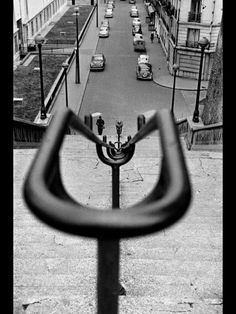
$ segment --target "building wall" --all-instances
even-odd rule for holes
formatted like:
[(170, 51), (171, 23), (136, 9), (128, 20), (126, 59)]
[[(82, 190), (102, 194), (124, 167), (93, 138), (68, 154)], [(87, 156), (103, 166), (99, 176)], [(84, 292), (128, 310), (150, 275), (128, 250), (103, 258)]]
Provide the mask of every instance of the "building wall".
[[(179, 9), (179, 16), (168, 16), (163, 14), (163, 6), (159, 10), (160, 18), (157, 18), (161, 43), (163, 50), (166, 55), (168, 67), (171, 74), (172, 74), (172, 66), (176, 62), (179, 66), (178, 76), (187, 77), (197, 79), (198, 75), (200, 60), (200, 49), (198, 45), (199, 38), (207, 37), (210, 42), (209, 49), (205, 50), (203, 65), (203, 79), (205, 80), (209, 79), (212, 62), (220, 27), (222, 12), (222, 0), (202, 0), (200, 10), (200, 20), (189, 22), (189, 14), (191, 11), (191, 0), (172, 0), (171, 3), (175, 9)], [(166, 25), (170, 26), (168, 31)], [(178, 35), (176, 39), (176, 34)]]
[[(30, 45), (34, 44), (34, 38), (51, 20), (58, 11), (67, 4), (67, 0), (14, 0), (13, 25), (13, 47), (14, 61), (19, 57), (19, 51), (16, 51), (15, 47), (20, 45), (21, 51), (25, 51)], [(15, 44), (17, 41), (17, 45)]]

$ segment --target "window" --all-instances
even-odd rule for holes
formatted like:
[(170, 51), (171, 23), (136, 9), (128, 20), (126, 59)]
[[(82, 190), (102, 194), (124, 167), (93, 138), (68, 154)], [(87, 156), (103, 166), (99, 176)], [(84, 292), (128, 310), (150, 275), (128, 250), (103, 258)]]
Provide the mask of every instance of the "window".
[(25, 29), (26, 40), (28, 40), (29, 36), (28, 25), (27, 26), (26, 24)]
[(34, 27), (33, 22), (32, 20), (30, 24), (31, 26), (31, 35), (33, 38), (34, 32)]
[(200, 34), (200, 30), (198, 29), (191, 29), (189, 28), (187, 32), (187, 37), (186, 46), (189, 47), (197, 48), (198, 47), (198, 43)]
[(35, 20), (36, 28), (36, 33), (38, 30), (38, 18), (37, 16)]
[(44, 23), (48, 22), (47, 21), (47, 13), (45, 8), (44, 10)]
[(201, 13), (201, 0), (192, 0), (191, 3), (191, 12), (197, 13)]
[(201, 16), (201, 0), (192, 0), (191, 3), (191, 11), (189, 12), (188, 21), (191, 22), (199, 22), (200, 24)]
[(14, 47), (15, 53), (18, 52), (19, 48), (18, 46), (18, 42), (17, 35), (15, 35), (14, 38)]
[(42, 28), (42, 14), (41, 12), (39, 18), (40, 16), (40, 28)]

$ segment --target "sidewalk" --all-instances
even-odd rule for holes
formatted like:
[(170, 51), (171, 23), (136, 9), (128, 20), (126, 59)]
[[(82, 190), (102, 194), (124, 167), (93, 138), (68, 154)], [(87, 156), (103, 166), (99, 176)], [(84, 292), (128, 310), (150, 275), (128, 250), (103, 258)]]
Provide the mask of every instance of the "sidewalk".
[[(86, 86), (89, 74), (89, 66), (92, 55), (95, 53), (98, 40), (98, 35), (97, 37), (98, 29), (96, 26), (96, 12), (92, 18), (85, 36), (79, 48), (79, 63), (80, 83), (78, 84), (75, 83), (75, 76), (76, 62), (75, 57), (72, 62), (71, 66), (68, 71), (67, 76), (68, 99), (69, 107), (72, 110), (77, 114), (79, 111), (83, 96)], [(66, 101), (65, 96), (65, 81), (64, 81), (51, 109), (50, 114), (54, 114), (56, 111), (65, 106)], [(100, 12), (104, 11), (104, 3), (99, 3), (98, 25), (100, 25)]]
[[(166, 57), (161, 46), (161, 43), (158, 43), (157, 40), (151, 45), (153, 47), (150, 55), (156, 60), (158, 60), (159, 65), (161, 66), (154, 66), (153, 72), (154, 76), (153, 81), (157, 84), (161, 86), (173, 89), (173, 82), (174, 76), (170, 74), (168, 70), (167, 65)], [(183, 78), (176, 76), (176, 82), (175, 89), (181, 90), (192, 91), (197, 91), (197, 88), (198, 80), (187, 78)], [(201, 90), (207, 90), (208, 85), (208, 81), (201, 81)]]

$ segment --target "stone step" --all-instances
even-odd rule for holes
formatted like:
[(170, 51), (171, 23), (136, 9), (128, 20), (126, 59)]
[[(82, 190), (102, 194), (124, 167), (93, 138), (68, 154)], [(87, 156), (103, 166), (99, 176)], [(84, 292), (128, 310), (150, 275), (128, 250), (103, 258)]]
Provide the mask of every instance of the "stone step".
[[(119, 298), (119, 314), (153, 313), (192, 312), (197, 314), (222, 312), (222, 188), (222, 152), (188, 151), (181, 138), (185, 157), (193, 189), (193, 200), (187, 214), (176, 224), (160, 232), (150, 235), (121, 241), (120, 280), (125, 287), (127, 294)], [(14, 313), (46, 313), (80, 314), (96, 313), (97, 241), (87, 238), (72, 236), (49, 227), (34, 217), (26, 206), (22, 198), (22, 184), (37, 149), (14, 149)], [(86, 205), (95, 207), (99, 210), (111, 210), (111, 169), (98, 159), (94, 144), (79, 135), (70, 135), (65, 138), (60, 154), (60, 166), (65, 187), (72, 197)], [(137, 143), (134, 157), (128, 164), (121, 167), (121, 207), (127, 207), (142, 199), (152, 188), (158, 178), (162, 152), (160, 148), (158, 134)]]

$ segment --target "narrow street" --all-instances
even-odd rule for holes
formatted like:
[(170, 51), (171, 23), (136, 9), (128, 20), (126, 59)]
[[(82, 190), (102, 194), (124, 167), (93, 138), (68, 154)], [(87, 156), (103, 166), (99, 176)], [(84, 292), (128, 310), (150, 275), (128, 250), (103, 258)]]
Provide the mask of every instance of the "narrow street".
[[(105, 54), (106, 60), (106, 67), (104, 71), (100, 72), (90, 72), (88, 81), (79, 113), (79, 116), (83, 118), (85, 114), (96, 112), (101, 112), (105, 121), (106, 129), (106, 134), (114, 132), (115, 124), (116, 120), (121, 120), (125, 123), (123, 129), (126, 135), (136, 133), (137, 117), (140, 114), (150, 110), (159, 110), (163, 108), (170, 108), (172, 96), (172, 90), (158, 85), (151, 81), (142, 81), (136, 80), (136, 69), (137, 59), (140, 53), (134, 51), (133, 44), (133, 38), (131, 30), (132, 20), (129, 14), (131, 6), (127, 1), (116, 1), (116, 5), (113, 18), (109, 18), (110, 24), (110, 36), (107, 38), (99, 38), (96, 52)], [(149, 37), (150, 33), (145, 22), (146, 13), (143, 2), (139, 0), (136, 4), (140, 13), (143, 35), (146, 42), (147, 50), (153, 67), (162, 66), (152, 62), (153, 49), (162, 49), (158, 43), (151, 44)], [(175, 98), (175, 105), (179, 112), (186, 112), (186, 107), (184, 99), (181, 92), (176, 89)], [(103, 18), (104, 10), (100, 10), (99, 23)]]

